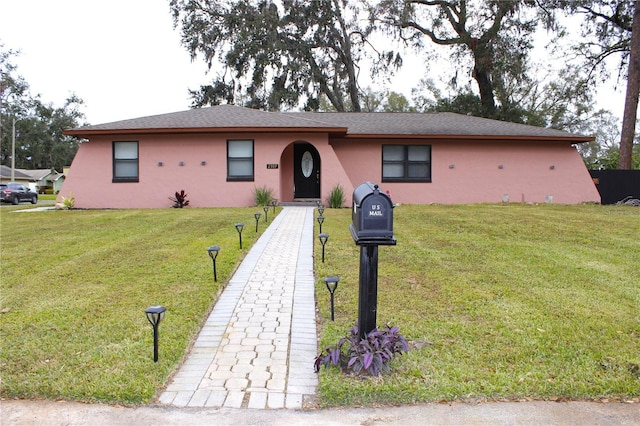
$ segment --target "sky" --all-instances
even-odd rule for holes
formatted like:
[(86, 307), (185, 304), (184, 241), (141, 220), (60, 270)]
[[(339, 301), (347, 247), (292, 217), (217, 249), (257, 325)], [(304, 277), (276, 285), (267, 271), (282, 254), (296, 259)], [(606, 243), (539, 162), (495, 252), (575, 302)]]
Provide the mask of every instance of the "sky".
[[(32, 96), (40, 93), (42, 101), (60, 107), (72, 93), (84, 100), (84, 112), (88, 123), (97, 124), (189, 109), (191, 102), (188, 91), (212, 81), (203, 60), (199, 58), (192, 62), (185, 48), (181, 46), (179, 30), (174, 29), (168, 0), (0, 0), (0, 43), (4, 44), (3, 49), (20, 50), (20, 55), (10, 60), (17, 67), (16, 74), (22, 76), (29, 85)], [(599, 107), (608, 109), (622, 117), (625, 83), (615, 91), (611, 85), (600, 91), (597, 98)], [(413, 70), (423, 68), (409, 63), (391, 84), (390, 89), (410, 95), (409, 83), (415, 85), (421, 76), (411, 75)]]
[(186, 110), (190, 105), (188, 88), (195, 89), (211, 79), (206, 73), (206, 65), (201, 61), (192, 62), (188, 53), (181, 45), (179, 30), (174, 30), (168, 0), (0, 0), (0, 42), (4, 44), (4, 49), (21, 50), (20, 55), (10, 60), (17, 67), (16, 74), (21, 75), (30, 86), (32, 95), (41, 94), (41, 100), (61, 107), (72, 92), (85, 101), (84, 110), (88, 123), (97, 124), (137, 117)]

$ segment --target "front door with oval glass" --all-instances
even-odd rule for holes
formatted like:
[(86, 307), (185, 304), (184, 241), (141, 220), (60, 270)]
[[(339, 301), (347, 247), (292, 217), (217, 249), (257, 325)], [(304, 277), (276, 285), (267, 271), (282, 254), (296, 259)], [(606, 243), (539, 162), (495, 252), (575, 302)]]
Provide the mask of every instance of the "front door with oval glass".
[(294, 198), (320, 198), (320, 158), (319, 154), (313, 145), (306, 143), (295, 143), (294, 148)]

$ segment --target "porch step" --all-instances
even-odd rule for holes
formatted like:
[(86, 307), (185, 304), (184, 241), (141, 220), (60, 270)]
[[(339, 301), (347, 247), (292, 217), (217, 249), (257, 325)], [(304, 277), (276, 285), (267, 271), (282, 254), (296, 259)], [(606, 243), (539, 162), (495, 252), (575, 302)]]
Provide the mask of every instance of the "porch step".
[(317, 203), (321, 201), (320, 199), (296, 199), (293, 201), (283, 202), (279, 202), (278, 205), (283, 206), (312, 206), (316, 207)]

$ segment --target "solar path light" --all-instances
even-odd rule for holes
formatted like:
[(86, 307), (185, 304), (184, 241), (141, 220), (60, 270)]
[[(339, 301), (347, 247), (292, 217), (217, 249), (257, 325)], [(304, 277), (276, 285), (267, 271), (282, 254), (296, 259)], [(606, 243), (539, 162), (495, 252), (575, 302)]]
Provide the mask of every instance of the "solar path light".
[(276, 208), (277, 201), (276, 199), (272, 199), (270, 203), (273, 209), (273, 213), (275, 216)]
[(261, 213), (259, 212), (255, 212), (254, 215), (256, 222), (256, 234), (258, 231), (258, 223), (261, 216)]
[(334, 293), (337, 288), (339, 280), (339, 277), (335, 276), (328, 276), (330, 277), (325, 277), (324, 279), (326, 286), (330, 293), (331, 307), (331, 320), (334, 321)]
[(320, 204), (317, 208), (319, 215), (323, 215), (325, 209), (324, 205)]
[(211, 246), (207, 248), (208, 253), (211, 258), (213, 263), (213, 267), (214, 281), (217, 282), (216, 260), (219, 250), (219, 246)]
[(244, 227), (244, 223), (237, 223), (236, 222), (235, 227), (239, 235), (239, 248), (242, 249), (242, 231)]
[(270, 206), (266, 205), (262, 207), (264, 208), (263, 209), (265, 213), (265, 222), (268, 222), (268, 213), (269, 207)]
[(324, 263), (325, 259), (325, 245), (329, 237), (327, 233), (320, 233), (319, 235), (319, 239), (322, 246), (322, 263)]
[(154, 362), (158, 362), (158, 327), (160, 323), (164, 317), (166, 310), (165, 306), (149, 306), (145, 311), (148, 320), (153, 327), (154, 335)]
[(317, 221), (319, 225), (319, 233), (322, 233), (322, 225), (325, 219), (323, 215), (321, 215), (317, 217)]

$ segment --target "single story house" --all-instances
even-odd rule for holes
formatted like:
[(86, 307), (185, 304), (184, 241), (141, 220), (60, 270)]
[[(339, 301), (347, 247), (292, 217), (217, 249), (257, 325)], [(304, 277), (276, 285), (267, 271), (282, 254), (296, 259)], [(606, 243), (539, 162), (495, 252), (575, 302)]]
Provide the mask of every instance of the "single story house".
[[(29, 187), (30, 190), (39, 193), (45, 193), (45, 190), (49, 190), (53, 193), (58, 193), (62, 186), (65, 177), (63, 173), (58, 172), (54, 169), (20, 169), (16, 168), (13, 172), (15, 182), (21, 183)], [(0, 174), (0, 180), (3, 182), (7, 182), (11, 181), (11, 168), (3, 165)]]
[(17, 169), (22, 173), (30, 176), (36, 187), (33, 191), (43, 194), (46, 192), (57, 194), (60, 190), (65, 179), (65, 175), (52, 168), (50, 169)]
[(184, 188), (192, 207), (249, 206), (254, 204), (254, 189), (264, 187), (272, 189), (279, 202), (326, 200), (334, 187), (341, 185), (347, 197), (345, 204), (350, 206), (352, 190), (365, 180), (375, 183), (390, 194), (394, 203), (426, 204), (430, 203), (531, 202), (550, 202), (568, 204), (600, 201), (600, 197), (584, 164), (574, 145), (594, 138), (555, 130), (450, 113), (351, 113), (267, 112), (230, 105), (209, 107), (70, 129), (65, 134), (84, 139), (70, 168), (60, 196), (74, 195), (77, 208), (166, 208), (173, 204), (168, 198)]
[(31, 188), (32, 179), (31, 176), (24, 173), (18, 169), (13, 169), (13, 174), (10, 166), (0, 165), (0, 182), (3, 183), (15, 182), (20, 183)]

